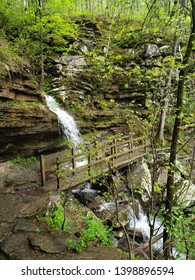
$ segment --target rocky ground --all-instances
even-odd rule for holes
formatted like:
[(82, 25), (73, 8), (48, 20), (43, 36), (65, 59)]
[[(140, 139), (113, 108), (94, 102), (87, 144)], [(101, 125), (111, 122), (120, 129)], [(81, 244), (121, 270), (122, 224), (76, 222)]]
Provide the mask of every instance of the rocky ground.
[[(127, 251), (128, 246), (127, 241), (120, 227), (115, 221), (111, 213), (104, 210), (100, 213), (96, 213), (95, 209), (100, 206), (99, 202), (98, 191), (94, 193), (95, 199), (90, 196), (82, 188), (69, 192), (65, 200), (69, 202), (70, 207), (66, 208), (66, 217), (71, 223), (71, 230), (67, 232), (59, 232), (49, 229), (46, 223), (44, 223), (42, 218), (51, 210), (53, 203), (62, 201), (60, 194), (57, 190), (55, 173), (49, 172), (47, 168), (53, 166), (52, 158), (48, 156), (45, 160), (46, 168), (46, 185), (41, 188), (40, 181), (40, 170), (39, 161), (22, 161), (19, 163), (7, 162), (0, 164), (0, 259), (74, 259), (126, 259), (127, 255), (116, 247), (100, 247), (95, 244), (91, 247), (81, 253), (77, 253), (69, 249), (68, 240), (72, 239), (78, 241), (81, 233), (85, 226), (83, 222), (82, 215), (93, 214), (95, 219), (99, 218), (105, 221), (109, 221), (111, 226), (115, 229), (115, 237), (119, 240), (118, 245), (122, 248)], [(129, 223), (128, 214), (128, 206), (130, 206), (131, 200), (128, 189), (119, 175), (112, 178), (117, 186), (119, 186), (119, 191), (122, 195), (121, 199), (123, 208), (119, 210), (120, 219), (125, 227)], [(131, 174), (127, 174), (131, 179), (131, 183), (140, 186), (149, 180), (150, 176), (146, 162), (136, 165), (131, 170)], [(143, 237), (140, 232), (136, 232), (136, 240), (138, 243), (134, 246), (140, 246), (143, 242)], [(189, 193), (185, 198), (192, 202), (194, 196), (194, 187), (193, 183)], [(163, 183), (167, 174), (160, 174), (159, 183)], [(136, 216), (138, 215), (139, 206), (133, 203)], [(178, 179), (185, 175), (181, 165), (180, 176), (178, 174)], [(142, 252), (141, 257), (147, 257), (147, 252)], [(144, 200), (144, 191), (142, 197)]]
[[(79, 238), (73, 234), (64, 232), (50, 231), (45, 223), (38, 222), (37, 216), (40, 217), (46, 213), (49, 201), (55, 200), (59, 198), (57, 191), (53, 191), (48, 194), (48, 189), (32, 188), (21, 191), (13, 191), (9, 193), (0, 193), (0, 200), (0, 259), (36, 260), (59, 259), (73, 260), (74, 259), (90, 260), (94, 259), (126, 259), (126, 255), (119, 250), (113, 247), (96, 247), (98, 246), (91, 247), (86, 251), (79, 253), (74, 252), (67, 248), (67, 240), (71, 238), (75, 239)], [(68, 212), (68, 215), (72, 215), (72, 219), (78, 222), (79, 226), (79, 217)], [(82, 211), (88, 212), (90, 210), (86, 207), (82, 206), (83, 207)]]

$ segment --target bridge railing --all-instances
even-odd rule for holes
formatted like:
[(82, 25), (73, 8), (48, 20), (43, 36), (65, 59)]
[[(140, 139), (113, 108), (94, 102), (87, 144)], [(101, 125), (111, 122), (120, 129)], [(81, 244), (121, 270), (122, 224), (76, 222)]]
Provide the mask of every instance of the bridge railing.
[(128, 163), (131, 159), (140, 157), (144, 155), (148, 146), (147, 139), (145, 136), (134, 138), (130, 135), (126, 135), (118, 138), (109, 139), (102, 141), (96, 141), (95, 143), (77, 148), (73, 148), (65, 152), (64, 161), (59, 156), (56, 160), (56, 169), (57, 185), (57, 189), (67, 189), (92, 179), (106, 173), (111, 169), (119, 167)]

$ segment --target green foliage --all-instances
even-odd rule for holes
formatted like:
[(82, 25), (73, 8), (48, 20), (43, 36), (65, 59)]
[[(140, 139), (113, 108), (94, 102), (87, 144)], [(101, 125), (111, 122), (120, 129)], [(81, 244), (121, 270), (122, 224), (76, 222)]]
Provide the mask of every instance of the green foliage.
[(25, 64), (25, 59), (18, 56), (18, 55), (12, 44), (3, 38), (3, 34), (2, 37), (0, 35), (0, 80), (3, 80), (5, 75), (10, 76), (10, 71), (19, 71), (22, 69)]
[(48, 44), (52, 44), (55, 48), (55, 46), (65, 45), (68, 43), (65, 38), (76, 38), (78, 35), (78, 28), (71, 20), (67, 18), (63, 18), (62, 16), (55, 14), (53, 15), (47, 15), (37, 21), (36, 24), (29, 26), (28, 29), (29, 33), (37, 37), (38, 40), (41, 31), (43, 33), (44, 41), (44, 42)]
[(43, 219), (43, 221), (45, 221), (50, 229), (54, 229), (60, 231), (67, 231), (71, 228), (69, 226), (71, 221), (65, 220), (64, 213), (64, 209), (62, 205), (58, 203), (56, 203), (56, 210), (55, 210)]
[(18, 156), (15, 156), (15, 157), (11, 159), (11, 162), (15, 164), (22, 162), (23, 158), (22, 160), (22, 157)]
[(77, 252), (81, 252), (85, 250), (89, 247), (95, 245), (110, 246), (112, 245), (111, 234), (111, 229), (104, 225), (102, 221), (98, 219), (94, 219), (94, 217), (90, 214), (86, 215), (88, 216), (83, 216), (83, 220), (85, 221), (87, 225), (87, 229), (84, 231), (79, 239), (78, 243), (74, 243), (76, 242), (72, 240), (69, 240), (69, 249), (73, 249)]
[(195, 240), (195, 229), (194, 224), (192, 221), (193, 217), (193, 213), (187, 216), (182, 209), (178, 206), (173, 206), (171, 212), (170, 219), (163, 222), (164, 226), (169, 233), (173, 241), (173, 246), (178, 250), (176, 258), (181, 258), (181, 253), (188, 254), (188, 258), (193, 258), (195, 254), (194, 244)]
[(11, 162), (15, 164), (22, 163), (26, 164), (27, 163), (34, 162), (38, 159), (34, 156), (24, 157), (18, 156), (16, 156), (12, 158), (11, 161)]
[(155, 181), (153, 188), (154, 188), (154, 192), (159, 195), (162, 193), (162, 189)]

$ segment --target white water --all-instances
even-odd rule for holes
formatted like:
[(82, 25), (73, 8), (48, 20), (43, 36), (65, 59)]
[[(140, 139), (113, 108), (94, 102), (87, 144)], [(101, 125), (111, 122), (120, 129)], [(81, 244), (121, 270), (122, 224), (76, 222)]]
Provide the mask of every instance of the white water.
[(56, 101), (52, 96), (47, 95), (45, 96), (46, 100), (46, 103), (49, 109), (58, 116), (58, 119), (63, 131), (64, 135), (72, 142), (74, 146), (77, 146), (81, 142), (79, 130), (73, 117), (59, 107)]
[(116, 206), (114, 202), (107, 202), (99, 206), (98, 212), (99, 211), (100, 212), (104, 210), (104, 209), (109, 210), (117, 209), (116, 208)]
[[(129, 208), (129, 228), (142, 233), (143, 239), (146, 241), (148, 241), (150, 237), (150, 226), (149, 226), (147, 217), (138, 201), (135, 201), (138, 206), (139, 206), (138, 217), (136, 217), (135, 213), (132, 207), (131, 206), (127, 207)], [(99, 210), (100, 212), (105, 209), (111, 210), (116, 209), (116, 206), (114, 202), (107, 202), (105, 203), (99, 207)], [(155, 222), (154, 231), (154, 235), (159, 234), (163, 231), (163, 229), (159, 220), (157, 219)], [(158, 240), (154, 245), (156, 248), (160, 248), (162, 245), (162, 240)]]
[[(140, 204), (138, 204), (139, 206), (139, 210), (138, 217), (136, 217), (134, 212), (132, 208), (130, 206), (129, 211), (129, 224), (130, 228), (137, 230), (139, 230), (142, 234), (145, 241), (148, 241), (150, 237), (150, 226), (149, 226), (147, 217), (145, 213), (144, 213), (142, 208)], [(155, 230), (154, 234), (156, 234), (156, 233), (160, 227), (161, 224), (160, 223), (158, 220), (155, 221), (154, 232)], [(162, 228), (161, 231), (162, 233)], [(160, 233), (159, 231), (158, 233)]]

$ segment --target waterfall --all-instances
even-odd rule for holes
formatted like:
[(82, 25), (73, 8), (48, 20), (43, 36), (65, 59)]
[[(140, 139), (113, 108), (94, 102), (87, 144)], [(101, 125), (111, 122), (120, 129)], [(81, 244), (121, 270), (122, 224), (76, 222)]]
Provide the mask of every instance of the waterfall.
[(57, 115), (58, 119), (63, 131), (64, 135), (76, 146), (80, 143), (81, 143), (80, 134), (77, 126), (75, 121), (73, 117), (59, 107), (56, 101), (52, 96), (47, 95), (45, 96), (46, 100), (46, 103), (49, 109), (50, 110)]

